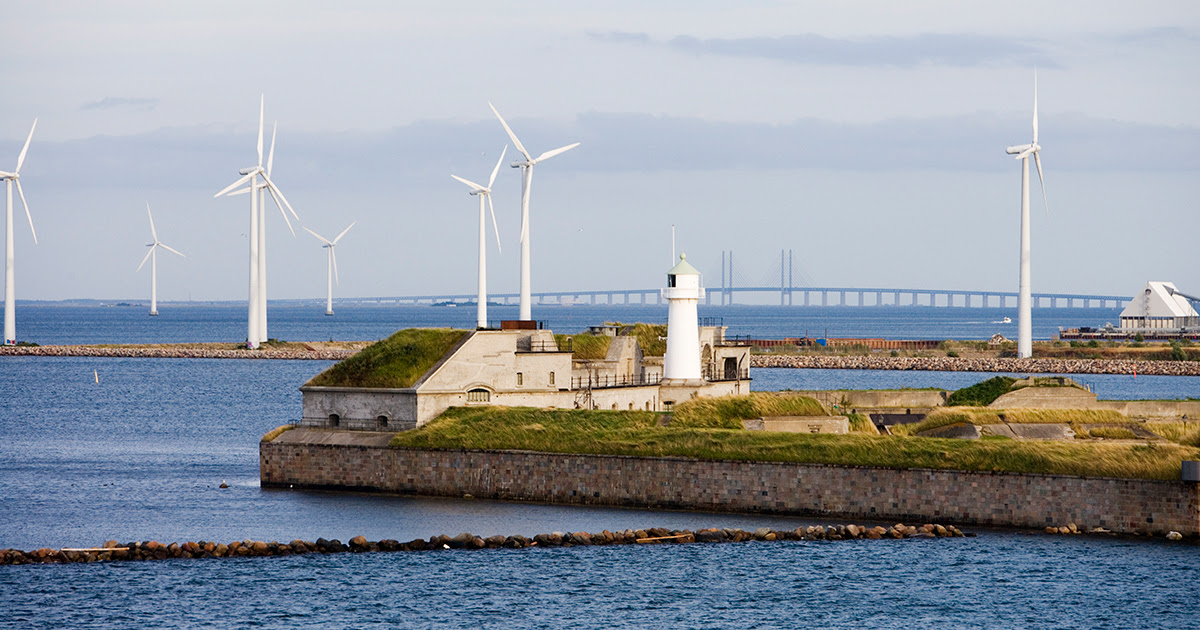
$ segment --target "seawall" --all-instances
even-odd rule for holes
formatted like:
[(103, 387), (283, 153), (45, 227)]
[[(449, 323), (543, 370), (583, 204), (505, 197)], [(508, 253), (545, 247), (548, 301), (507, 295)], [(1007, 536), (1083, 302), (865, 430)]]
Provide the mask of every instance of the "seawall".
[(916, 357), (859, 356), (751, 355), (751, 368), (779, 367), (786, 368), (948, 371), (1018, 373), (1023, 374), (1043, 373), (1056, 374), (1098, 374), (1192, 376), (1200, 376), (1200, 361), (1145, 361), (1100, 359), (1016, 358)]
[(1162, 535), (1175, 530), (1190, 538), (1200, 535), (1200, 483), (1079, 477), (1071, 476), (704, 460), (624, 456), (551, 454), (538, 452), (398, 449), (383, 446), (383, 434), (363, 434), (361, 444), (350, 438), (335, 443), (316, 429), (295, 429), (260, 445), (260, 470), (262, 486), (369, 491), (431, 496), (461, 496), (468, 493), (476, 498), (646, 508), (783, 514), (912, 522), (937, 522), (1040, 529), (1074, 523), (1083, 528), (1101, 527), (1116, 532)]

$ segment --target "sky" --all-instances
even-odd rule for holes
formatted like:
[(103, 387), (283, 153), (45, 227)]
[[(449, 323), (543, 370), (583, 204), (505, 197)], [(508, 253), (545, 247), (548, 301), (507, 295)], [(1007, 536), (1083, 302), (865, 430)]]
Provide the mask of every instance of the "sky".
[[(358, 221), (338, 245), (339, 297), (475, 292), (478, 202), (451, 174), (483, 183), (506, 145), (506, 164), (517, 154), (487, 104), (494, 103), (532, 154), (580, 141), (579, 147), (536, 166), (531, 199), (532, 288), (535, 292), (659, 287), (671, 262), (671, 234), (710, 287), (720, 286), (722, 252), (734, 252), (737, 285), (778, 284), (780, 251), (792, 250), (797, 285), (1017, 291), (1021, 167), (1004, 148), (1030, 142), (1035, 67), (1047, 209), (1032, 175), (1033, 291), (1132, 295), (1149, 280), (1173, 281), (1183, 292), (1200, 293), (1200, 7), (1190, 2), (1065, 1), (627, 2), (158, 2), (51, 1), (7, 6), (0, 30), (6, 61), (0, 68), (0, 169), (11, 169), (35, 117), (39, 121), (20, 177), (38, 235), (37, 245), (14, 194), (17, 299), (149, 299), (149, 267), (136, 271), (149, 243), (148, 202), (161, 240), (188, 256), (159, 256), (159, 300), (239, 300), (247, 296), (249, 197), (213, 197), (255, 162), (259, 99), (265, 98), (266, 144), (278, 123), (273, 178), (307, 227), (329, 238)], [(323, 298), (327, 259), (319, 241), (296, 226), (294, 238), (272, 204), (267, 210), (269, 297)], [(489, 290), (516, 293), (519, 280), (520, 174), (505, 164), (493, 190), (502, 250), (489, 234)]]

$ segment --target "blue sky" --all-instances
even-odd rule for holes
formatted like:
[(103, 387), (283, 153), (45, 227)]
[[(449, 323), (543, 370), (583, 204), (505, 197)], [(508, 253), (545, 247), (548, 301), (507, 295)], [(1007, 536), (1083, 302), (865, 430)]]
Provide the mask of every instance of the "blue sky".
[[(16, 201), (17, 299), (146, 298), (149, 276), (135, 271), (149, 237), (144, 204), (151, 203), (161, 240), (189, 255), (159, 260), (159, 299), (237, 299), (246, 296), (248, 198), (212, 198), (253, 161), (259, 95), (265, 94), (267, 125), (280, 124), (273, 176), (308, 227), (331, 238), (352, 221), (359, 222), (338, 247), (342, 283), (334, 294), (361, 296), (473, 291), (475, 280), (475, 200), (449, 174), (483, 180), (508, 139), (486, 105), (493, 101), (533, 153), (578, 141), (583, 145), (537, 167), (531, 204), (534, 291), (658, 286), (669, 264), (670, 226), (711, 287), (719, 283), (720, 251), (735, 250), (743, 283), (770, 275), (781, 249), (795, 249), (797, 274), (822, 285), (1016, 290), (1020, 167), (1003, 149), (1029, 141), (1033, 70), (1037, 65), (1049, 217), (1033, 192), (1034, 291), (1131, 294), (1151, 279), (1200, 286), (1200, 176), (1200, 8), (1186, 2), (813, 2), (508, 3), (278, 2), (241, 3), (71, 2), (24, 3), (8, 8), (0, 33), (9, 55), (0, 71), (0, 164), (15, 159), (34, 117), (41, 117), (21, 178), (40, 238), (35, 247)], [(322, 297), (325, 253), (307, 232), (292, 238), (272, 206), (269, 228), (270, 297)], [(496, 292), (518, 288), (519, 171), (504, 167), (494, 193), (504, 252), (489, 247), (489, 287)]]

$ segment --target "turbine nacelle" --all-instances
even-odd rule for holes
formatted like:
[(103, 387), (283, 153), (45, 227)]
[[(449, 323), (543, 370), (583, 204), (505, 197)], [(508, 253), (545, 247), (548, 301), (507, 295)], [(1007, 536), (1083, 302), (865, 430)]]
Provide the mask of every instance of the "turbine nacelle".
[(264, 169), (260, 166), (251, 167), (245, 168), (238, 170), (239, 174), (244, 176), (253, 174), (262, 173)]

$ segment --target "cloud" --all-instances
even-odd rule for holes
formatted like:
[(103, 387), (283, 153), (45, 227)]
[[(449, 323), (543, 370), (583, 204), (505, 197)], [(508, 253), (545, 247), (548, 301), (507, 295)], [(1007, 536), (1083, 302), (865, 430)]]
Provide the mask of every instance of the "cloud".
[(86, 102), (80, 106), (80, 110), (93, 110), (124, 109), (138, 111), (149, 111), (154, 109), (158, 104), (160, 100), (159, 98), (115, 97), (106, 97), (96, 101)]
[[(926, 65), (968, 67), (987, 65), (1007, 65), (1053, 67), (1058, 66), (1039, 41), (969, 34), (922, 34), (906, 37), (831, 38), (811, 33), (774, 37), (760, 37), (725, 39), (717, 38), (702, 39), (685, 35), (678, 36), (659, 44), (684, 53), (769, 59), (791, 63), (838, 66), (860, 66), (911, 67)], [(593, 40), (611, 43), (655, 44), (646, 33), (615, 32), (588, 34)]]

